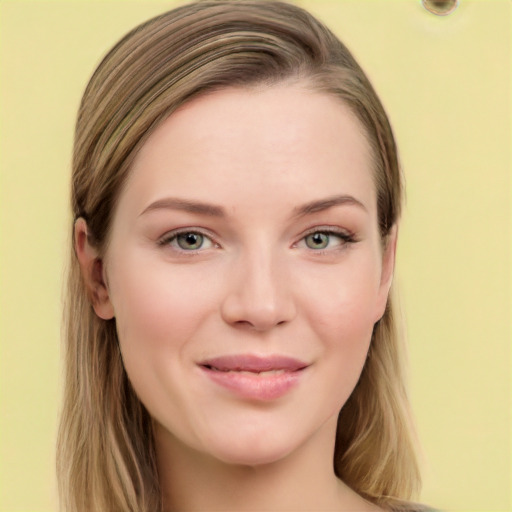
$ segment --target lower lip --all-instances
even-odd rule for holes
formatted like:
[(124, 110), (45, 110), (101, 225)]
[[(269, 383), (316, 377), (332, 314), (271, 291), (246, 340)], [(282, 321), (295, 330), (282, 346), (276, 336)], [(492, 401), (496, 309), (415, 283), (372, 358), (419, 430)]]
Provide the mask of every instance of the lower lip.
[(227, 372), (215, 370), (202, 366), (201, 369), (213, 382), (233, 392), (242, 398), (263, 401), (268, 401), (275, 400), (285, 395), (298, 384), (304, 373), (304, 369), (295, 371), (287, 371), (280, 373), (269, 373), (265, 375), (253, 374), (249, 372), (236, 372), (238, 371)]

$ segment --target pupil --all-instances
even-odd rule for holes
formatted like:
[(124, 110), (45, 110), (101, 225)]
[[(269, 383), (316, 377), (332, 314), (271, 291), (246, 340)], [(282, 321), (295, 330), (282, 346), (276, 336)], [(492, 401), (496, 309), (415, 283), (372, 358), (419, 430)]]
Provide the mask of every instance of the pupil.
[(324, 244), (324, 239), (325, 235), (318, 233), (313, 235), (313, 242), (317, 245), (321, 245), (323, 242)]
[(196, 236), (198, 235), (190, 233), (186, 235), (186, 243), (189, 245), (195, 245), (197, 242), (198, 237)]
[(194, 249), (198, 249), (202, 244), (203, 240), (203, 236), (201, 234), (190, 232), (192, 233), (185, 233), (178, 236), (177, 241), (179, 246), (183, 249), (187, 250)]

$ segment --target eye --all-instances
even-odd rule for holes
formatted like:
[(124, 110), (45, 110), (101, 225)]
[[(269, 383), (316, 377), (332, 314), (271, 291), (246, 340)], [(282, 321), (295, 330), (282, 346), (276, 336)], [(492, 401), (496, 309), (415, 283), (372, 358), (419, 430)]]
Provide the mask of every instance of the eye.
[(304, 237), (301, 242), (303, 242), (308, 249), (317, 250), (334, 249), (339, 248), (349, 243), (353, 243), (355, 241), (352, 235), (344, 232), (340, 232), (336, 230), (318, 230), (311, 232)]
[(197, 251), (211, 248), (215, 245), (209, 236), (197, 231), (183, 231), (171, 233), (164, 237), (159, 243), (161, 245), (169, 245), (173, 248), (180, 251)]

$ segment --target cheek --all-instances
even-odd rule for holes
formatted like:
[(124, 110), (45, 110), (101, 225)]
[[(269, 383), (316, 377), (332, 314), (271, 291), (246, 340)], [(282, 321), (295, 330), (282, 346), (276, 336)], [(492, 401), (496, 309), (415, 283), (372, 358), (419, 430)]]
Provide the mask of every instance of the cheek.
[(205, 281), (198, 276), (196, 280), (191, 280), (189, 274), (171, 267), (164, 262), (148, 263), (146, 258), (143, 265), (138, 265), (136, 261), (119, 262), (112, 279), (112, 299), (121, 342), (125, 345), (140, 345), (144, 349), (162, 344), (178, 346), (189, 338), (192, 332), (213, 307), (213, 301), (208, 286), (204, 286)]
[(335, 269), (327, 267), (320, 270), (314, 274), (303, 273), (304, 277), (301, 290), (297, 294), (307, 299), (307, 303), (303, 309), (308, 312), (310, 325), (315, 325), (324, 332), (325, 336), (339, 338), (348, 337), (352, 332), (356, 340), (358, 332), (365, 333), (372, 331), (375, 320), (375, 315), (380, 306), (380, 265), (378, 257), (371, 254), (360, 253), (354, 256), (348, 264)]
[(124, 364), (129, 377), (137, 393), (148, 408), (151, 408), (152, 396), (158, 391), (168, 386), (169, 375), (179, 376), (188, 360), (187, 356), (191, 343), (199, 329), (208, 321), (214, 308), (214, 300), (206, 287), (199, 288), (196, 281), (190, 279), (189, 275), (161, 262), (149, 263), (147, 257), (143, 267), (136, 258), (124, 260), (118, 257), (111, 278), (111, 297), (114, 307), (119, 341)]
[(346, 294), (341, 290), (337, 290), (337, 294), (331, 294), (331, 300), (324, 302), (324, 308), (315, 315), (317, 321), (311, 323), (319, 338), (323, 340), (323, 347), (328, 359), (338, 368), (343, 379), (350, 383), (355, 384), (366, 358), (374, 326), (372, 310), (370, 306), (371, 295), (362, 294), (358, 297)]
[(375, 312), (379, 302), (379, 284), (380, 276), (378, 260), (370, 259), (365, 264), (362, 258), (358, 265), (347, 267), (331, 274), (329, 279), (318, 276), (306, 284), (310, 291), (307, 303), (304, 303), (303, 310), (307, 312), (308, 327), (313, 331), (316, 338), (322, 341), (322, 359), (327, 377), (330, 381), (333, 389), (337, 390), (337, 400), (336, 407), (340, 408), (349, 396), (356, 384), (366, 360), (375, 321)]
[[(203, 280), (190, 280), (190, 272), (173, 268), (163, 262), (148, 262), (147, 256), (144, 262), (132, 256), (132, 258), (118, 258), (111, 277), (111, 292), (116, 318), (116, 323), (123, 363), (130, 381), (137, 395), (152, 417), (164, 424), (173, 425), (173, 430), (192, 431), (193, 426), (190, 422), (195, 416), (189, 411), (194, 402), (189, 383), (189, 373), (192, 365), (190, 355), (205, 325), (210, 321), (215, 301), (208, 282)], [(181, 418), (176, 425), (172, 418)]]

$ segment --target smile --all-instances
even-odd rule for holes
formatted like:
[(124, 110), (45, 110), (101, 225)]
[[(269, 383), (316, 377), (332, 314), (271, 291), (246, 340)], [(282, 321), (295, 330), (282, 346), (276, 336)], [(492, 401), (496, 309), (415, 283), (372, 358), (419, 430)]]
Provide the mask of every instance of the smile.
[(232, 356), (224, 356), (202, 361), (198, 366), (208, 378), (216, 384), (244, 399), (263, 401), (274, 400), (283, 396), (298, 384), (303, 375), (303, 371), (310, 365), (295, 358), (284, 356), (270, 356), (264, 357), (252, 355), (234, 355)]

